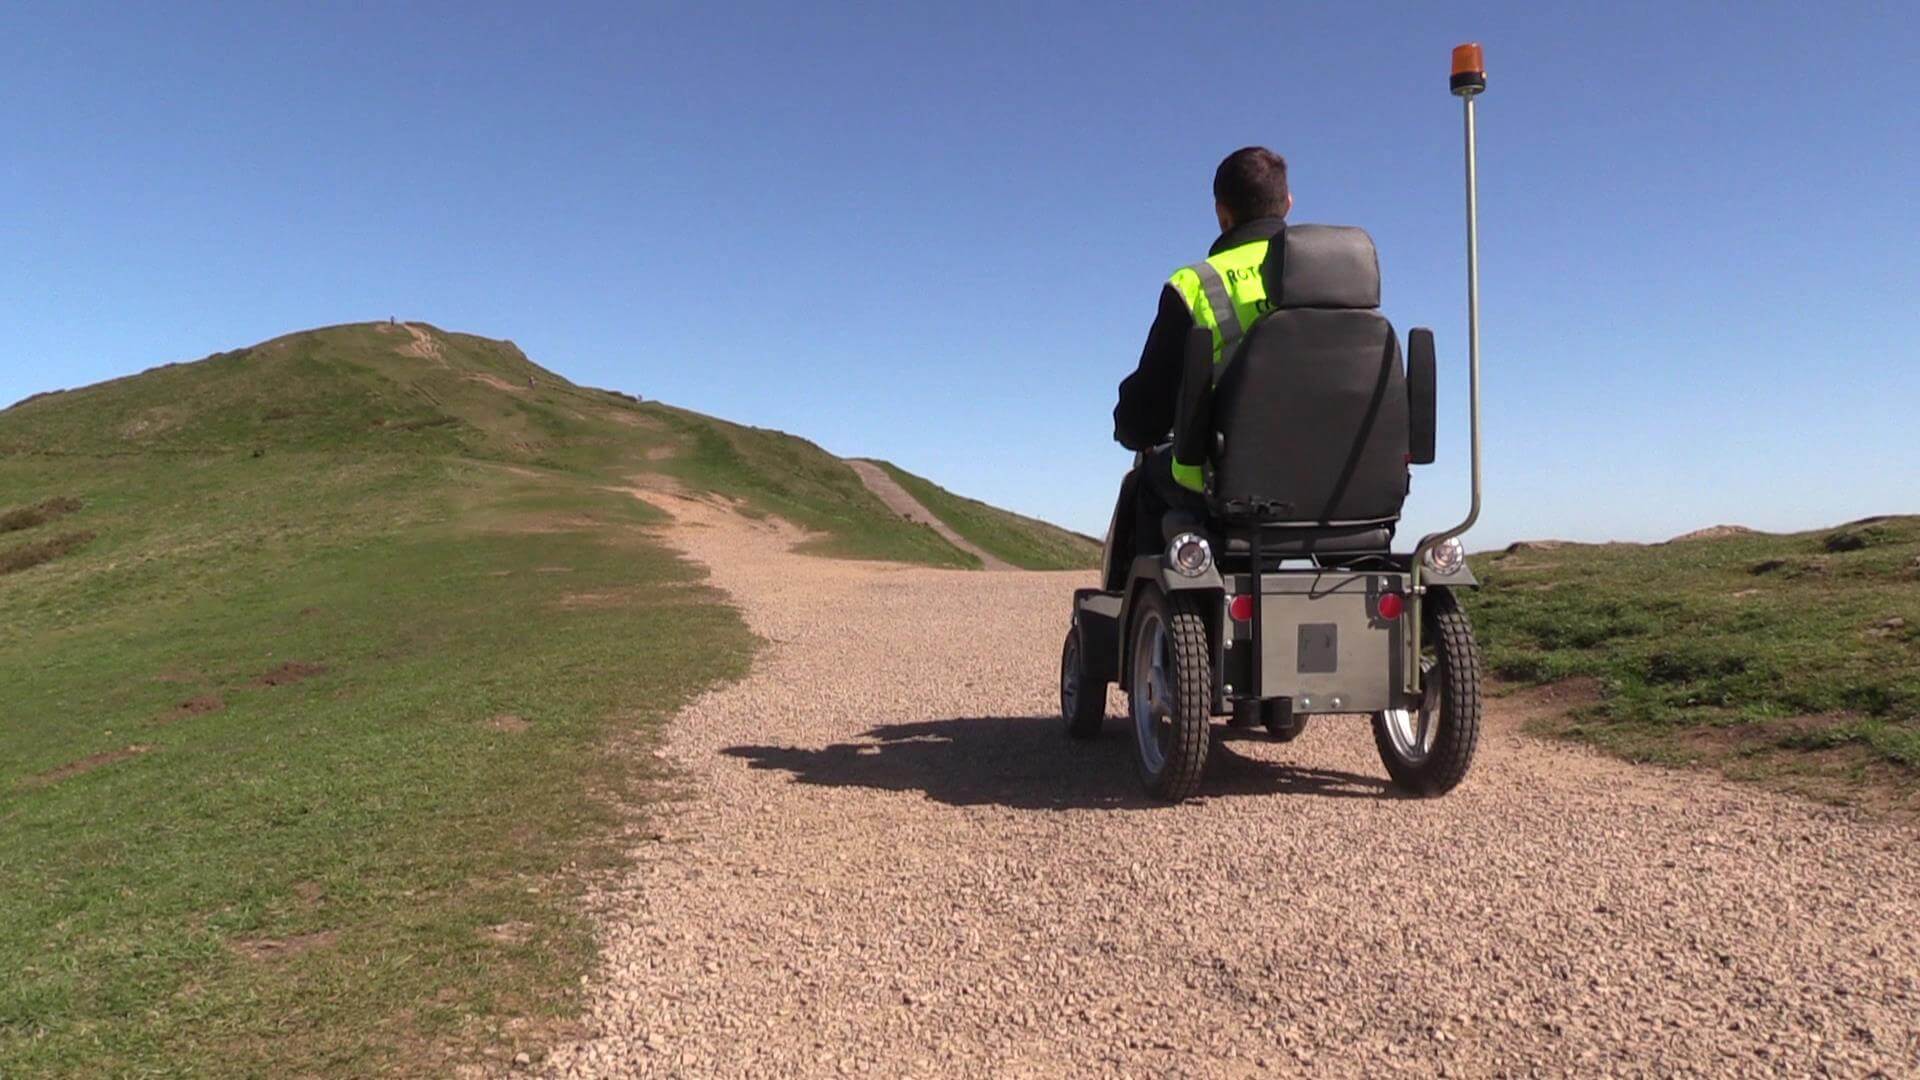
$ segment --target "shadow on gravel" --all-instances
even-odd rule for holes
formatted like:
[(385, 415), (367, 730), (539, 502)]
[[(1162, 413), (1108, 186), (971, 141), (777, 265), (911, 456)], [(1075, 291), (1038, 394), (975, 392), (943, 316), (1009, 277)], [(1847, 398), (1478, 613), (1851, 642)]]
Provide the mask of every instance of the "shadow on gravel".
[[(1141, 793), (1132, 762), (1131, 735), (1110, 717), (1106, 736), (1088, 743), (1067, 739), (1058, 717), (980, 717), (882, 725), (863, 734), (864, 742), (842, 743), (819, 749), (758, 745), (732, 746), (722, 752), (747, 761), (754, 768), (789, 772), (797, 783), (920, 792), (937, 801), (957, 806), (996, 805), (1027, 809), (1140, 808), (1161, 806)], [(1256, 759), (1234, 752), (1230, 743), (1251, 737), (1217, 730), (1200, 798), (1279, 795), (1389, 799), (1399, 797), (1382, 778)]]

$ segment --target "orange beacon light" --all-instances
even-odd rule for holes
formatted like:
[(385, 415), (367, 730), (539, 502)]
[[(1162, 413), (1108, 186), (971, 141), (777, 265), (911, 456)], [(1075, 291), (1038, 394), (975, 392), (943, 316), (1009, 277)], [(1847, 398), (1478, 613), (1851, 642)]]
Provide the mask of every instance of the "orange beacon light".
[(1452, 51), (1452, 67), (1450, 85), (1453, 93), (1460, 96), (1473, 96), (1486, 88), (1486, 78), (1482, 46), (1477, 43), (1466, 43), (1455, 47)]

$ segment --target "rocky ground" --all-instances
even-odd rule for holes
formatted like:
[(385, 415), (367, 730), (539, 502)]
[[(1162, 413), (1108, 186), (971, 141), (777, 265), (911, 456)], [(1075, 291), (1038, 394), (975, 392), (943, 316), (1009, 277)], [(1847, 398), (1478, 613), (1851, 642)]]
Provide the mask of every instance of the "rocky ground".
[(673, 539), (709, 567), (769, 643), (748, 679), (700, 699), (675, 724), (668, 750), (692, 797), (653, 814), (629, 878), (598, 898), (606, 950), (582, 1041), (557, 1046), (532, 1066), (556, 1076), (1025, 1076), (1486, 1075), (1920, 1075), (1920, 854), (1913, 831), (1694, 774), (1635, 767), (1519, 735), (1517, 719), (1554, 703), (1534, 696), (1495, 703), (1473, 776), (1443, 800), (1402, 800), (1387, 788), (1363, 719), (1320, 721), (1294, 744), (1234, 732), (1216, 748), (1204, 797), (1174, 808), (1140, 800), (1119, 720), (1096, 744), (1069, 743), (1056, 716), (1056, 659), (1077, 574), (935, 571), (792, 556), (787, 532), (692, 501), (651, 494), (680, 518)]

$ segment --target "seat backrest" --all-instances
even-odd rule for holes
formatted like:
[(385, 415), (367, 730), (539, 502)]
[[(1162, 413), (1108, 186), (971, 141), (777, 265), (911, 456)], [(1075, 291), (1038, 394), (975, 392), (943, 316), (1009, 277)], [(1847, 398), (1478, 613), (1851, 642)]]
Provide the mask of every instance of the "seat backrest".
[(1273, 241), (1264, 271), (1272, 311), (1259, 318), (1218, 372), (1209, 411), (1215, 439), (1211, 500), (1215, 514), (1229, 521), (1309, 525), (1394, 521), (1406, 496), (1410, 420), (1405, 375), (1395, 330), (1378, 311), (1380, 284), (1376, 252), (1369, 236), (1359, 228), (1299, 224)]

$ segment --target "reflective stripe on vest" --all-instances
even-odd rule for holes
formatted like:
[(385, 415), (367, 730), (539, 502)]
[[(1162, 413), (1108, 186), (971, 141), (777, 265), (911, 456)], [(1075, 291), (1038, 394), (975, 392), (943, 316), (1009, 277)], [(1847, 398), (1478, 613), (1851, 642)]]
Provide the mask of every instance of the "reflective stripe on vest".
[(1205, 261), (1175, 271), (1168, 284), (1183, 297), (1197, 324), (1212, 330), (1214, 342), (1214, 363), (1218, 366), (1230, 353), (1231, 347), (1251, 323), (1269, 307), (1261, 270), (1270, 246), (1269, 240), (1258, 240), (1209, 256)]
[[(1270, 247), (1270, 240), (1258, 240), (1231, 248), (1173, 273), (1168, 284), (1183, 297), (1197, 325), (1206, 327), (1212, 332), (1214, 369), (1217, 378), (1219, 366), (1248, 326), (1270, 308), (1261, 271)], [(1172, 461), (1172, 477), (1182, 486), (1197, 492), (1204, 490), (1204, 470), (1200, 464), (1188, 464)]]

